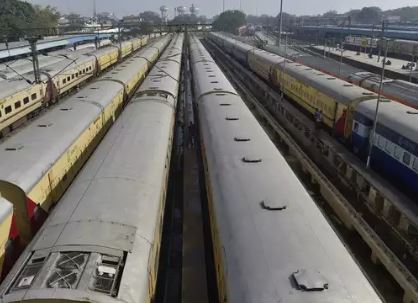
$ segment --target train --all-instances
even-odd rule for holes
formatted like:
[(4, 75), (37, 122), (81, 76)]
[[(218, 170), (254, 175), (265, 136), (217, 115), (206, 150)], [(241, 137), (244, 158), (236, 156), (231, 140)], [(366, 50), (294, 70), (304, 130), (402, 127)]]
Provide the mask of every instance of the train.
[(8, 245), (5, 251), (0, 251), (0, 256), (5, 255), (5, 260), (2, 273), (6, 273), (22, 250), (30, 241), (73, 180), (109, 128), (115, 121), (127, 100), (131, 97), (150, 69), (170, 41), (171, 36), (165, 36), (143, 48), (112, 70), (105, 73), (99, 78), (87, 85), (81, 90), (44, 113), (39, 117), (0, 144), (0, 190), (1, 196), (13, 205), (13, 218), (8, 235)]
[(193, 76), (194, 98), (197, 103), (202, 153), (215, 265), (219, 302), (232, 303), (311, 302), (341, 302), (376, 303), (382, 300), (338, 236), (279, 151), (199, 40), (195, 36), (190, 43), (190, 53)]
[[(410, 40), (406, 40), (394, 39), (389, 42), (388, 47), (388, 54), (403, 59), (410, 61), (416, 61), (418, 54), (418, 41)], [(350, 49), (357, 50), (359, 46), (370, 49), (370, 43), (372, 43), (372, 47), (376, 52), (379, 47), (384, 51), (387, 45), (383, 45), (384, 42), (379, 39), (375, 38), (356, 36), (346, 36), (345, 39), (345, 47)]]
[(36, 81), (35, 76), (31, 73), (19, 73), (23, 69), (27, 72), (28, 64), (21, 66), (6, 66), (12, 69), (5, 77), (11, 77), (9, 74), (18, 73), (18, 77), (13, 77), (5, 81), (0, 81), (0, 136), (3, 136), (12, 130), (28, 117), (38, 113), (40, 109), (50, 105), (56, 103), (59, 97), (76, 88), (82, 83), (91, 79), (123, 59), (148, 43), (148, 36), (137, 37), (130, 40), (121, 42), (120, 45), (116, 45), (92, 51), (81, 50), (77, 51), (75, 55), (70, 56), (70, 60), (61, 60), (57, 61), (53, 58), (41, 59), (40, 78), (39, 82)]
[[(335, 136), (362, 159), (366, 160), (369, 153), (365, 151), (364, 142), (371, 142), (371, 125), (375, 119), (369, 114), (365, 123), (360, 117), (365, 116), (361, 113), (364, 104), (376, 104), (378, 97), (375, 93), (319, 71), (268, 52), (260, 50), (219, 33), (211, 33), (210, 38), (226, 51), (242, 63), (246, 65), (256, 74), (279, 89), (309, 114), (313, 116), (318, 111), (322, 111), (323, 123)], [(385, 111), (380, 112), (375, 137), (372, 143), (371, 167), (411, 197), (418, 195), (418, 135), (418, 117), (416, 109), (389, 99), (381, 98)], [(382, 149), (377, 138), (383, 137), (387, 147)], [(357, 141), (359, 132), (363, 139)], [(391, 169), (381, 169), (390, 165)]]
[[(382, 90), (382, 95), (389, 99), (402, 103), (413, 108), (418, 109), (418, 98), (417, 94), (418, 88), (418, 84), (413, 83), (402, 80), (385, 78), (383, 81)], [(348, 82), (353, 83), (359, 86), (377, 93), (379, 92), (380, 82), (381, 78), (379, 75), (369, 72), (363, 71), (350, 74), (346, 79)]]
[(165, 203), (174, 133), (175, 113), (179, 87), (184, 34), (178, 34), (172, 40), (121, 115), (75, 180), (1, 286), (0, 293), (2, 302), (29, 302), (40, 301), (149, 303), (154, 302)]
[[(356, 68), (344, 69), (340, 70), (340, 66), (339, 62), (332, 60), (323, 61), (323, 59), (291, 47), (287, 49), (287, 58), (293, 60), (317, 70), (322, 71), (327, 74), (337, 77), (372, 91), (378, 93), (380, 85), (380, 75), (369, 72)], [(397, 101), (418, 109), (418, 98), (417, 93), (418, 89), (418, 85), (404, 80), (384, 78), (381, 94), (387, 98)], [(269, 45), (265, 39), (266, 35), (257, 32), (255, 40), (255, 45), (269, 52), (275, 53), (279, 55), (284, 54), (277, 47)]]
[[(0, 64), (0, 81), (15, 79), (22, 79), (26, 74), (33, 73), (33, 63), (31, 59), (26, 58), (24, 59), (19, 59), (15, 61)], [(74, 50), (62, 50), (51, 52), (47, 55), (39, 55), (38, 58), (39, 67), (41, 68), (61, 62), (65, 61), (69, 64), (78, 58), (78, 56), (87, 54), (93, 52), (96, 48), (90, 47), (82, 49), (73, 51)]]

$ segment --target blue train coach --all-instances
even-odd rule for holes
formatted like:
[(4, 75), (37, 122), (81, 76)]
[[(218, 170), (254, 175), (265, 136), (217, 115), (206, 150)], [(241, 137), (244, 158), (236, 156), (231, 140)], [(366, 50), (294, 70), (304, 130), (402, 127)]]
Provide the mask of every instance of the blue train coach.
[[(399, 187), (414, 195), (418, 195), (418, 111), (402, 104), (384, 99), (380, 104), (378, 122), (372, 150), (371, 165), (373, 169), (382, 174)], [(369, 100), (360, 103), (357, 107), (354, 115), (352, 137), (352, 144), (354, 152), (358, 154), (361, 158), (365, 159), (367, 155), (369, 141), (375, 113), (377, 100)]]

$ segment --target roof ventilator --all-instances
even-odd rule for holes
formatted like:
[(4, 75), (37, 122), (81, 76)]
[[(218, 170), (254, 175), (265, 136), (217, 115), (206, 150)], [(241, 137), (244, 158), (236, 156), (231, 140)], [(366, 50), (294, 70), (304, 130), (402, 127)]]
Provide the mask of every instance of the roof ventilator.
[(295, 282), (298, 289), (304, 291), (322, 291), (328, 289), (328, 283), (325, 279), (320, 272), (314, 270), (300, 269), (293, 273), (292, 272), (292, 276)]
[(262, 159), (260, 158), (250, 156), (246, 156), (242, 158), (242, 161), (245, 163), (261, 163), (262, 161)]
[(234, 137), (234, 141), (239, 142), (246, 142), (251, 141), (251, 139), (246, 137)]
[(44, 128), (46, 128), (52, 126), (52, 123), (41, 123), (43, 124), (38, 124), (37, 127)]
[(117, 296), (118, 290), (117, 279), (119, 275), (122, 270), (123, 264), (123, 260), (116, 256), (100, 255), (94, 275), (93, 275), (90, 288), (95, 291), (101, 292), (113, 296)]
[(268, 201), (264, 201), (264, 200), (260, 202), (260, 204), (261, 208), (266, 210), (273, 211), (281, 211), (287, 209), (287, 207), (286, 205), (282, 205), (271, 203)]
[(239, 120), (239, 117), (231, 116), (227, 116), (225, 119), (225, 120), (230, 121), (235, 121)]
[(30, 287), (34, 281), (38, 273), (42, 268), (44, 263), (45, 263), (46, 258), (42, 257), (43, 258), (34, 258), (27, 263), (22, 271), (17, 278), (13, 283), (8, 293), (21, 290), (26, 289)]
[(416, 115), (418, 114), (418, 111), (407, 111), (407, 114)]
[(46, 283), (48, 288), (56, 288), (75, 289), (88, 260), (88, 253), (76, 252), (66, 252), (60, 254), (58, 261), (56, 262), (56, 266), (48, 278)]
[(23, 145), (19, 144), (11, 146), (5, 148), (6, 151), (14, 151), (21, 150), (23, 149)]

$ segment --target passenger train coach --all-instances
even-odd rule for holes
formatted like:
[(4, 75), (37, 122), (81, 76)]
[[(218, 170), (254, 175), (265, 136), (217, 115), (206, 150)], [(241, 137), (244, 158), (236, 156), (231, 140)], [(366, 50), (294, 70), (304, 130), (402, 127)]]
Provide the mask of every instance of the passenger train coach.
[(11, 67), (18, 77), (11, 77), (10, 72), (3, 76), (11, 78), (0, 82), (0, 137), (11, 130), (21, 121), (28, 116), (32, 115), (44, 107), (56, 102), (59, 97), (65, 94), (70, 90), (75, 88), (82, 83), (91, 79), (144, 46), (148, 43), (148, 35), (122, 42), (120, 46), (116, 45), (97, 50), (87, 52), (84, 50), (76, 51), (76, 55), (67, 56), (69, 60), (64, 60), (54, 61), (58, 58), (51, 58), (48, 60), (41, 60), (42, 66), (40, 69), (41, 79), (40, 83), (36, 83), (33, 73), (27, 73), (27, 65)]
[[(4, 233), (0, 236), (9, 240), (5, 251), (0, 251), (0, 256), (6, 255), (4, 273), (8, 270), (10, 266), (44, 221), (48, 213), (59, 200), (103, 136), (119, 115), (126, 100), (131, 97), (135, 90), (145, 77), (152, 65), (157, 59), (170, 41), (171, 36), (166, 36), (144, 48), (118, 66), (113, 70), (106, 73), (60, 104), (45, 113), (18, 132), (0, 144), (0, 190), (1, 196), (14, 206), (13, 223), (9, 227), (10, 232)], [(4, 218), (4, 222), (9, 223), (8, 219), (0, 214), (0, 218)]]
[(197, 38), (191, 38), (190, 51), (194, 85), (194, 97), (197, 102), (209, 208), (210, 221), (220, 302), (241, 303), (270, 303), (275, 302), (298, 303), (376, 303), (382, 301), (346, 248), (280, 153), (246, 105)]
[[(346, 142), (349, 147), (364, 160), (366, 156), (367, 145), (370, 140), (371, 128), (374, 118), (371, 107), (377, 103), (377, 94), (303, 65), (283, 58), (279, 56), (253, 47), (219, 33), (211, 33), (210, 38), (221, 47), (252, 70), (257, 75), (281, 89), (284, 93), (308, 112), (313, 115), (317, 110), (321, 110), (323, 114), (323, 122), (337, 137)], [(373, 143), (373, 151), (371, 161), (371, 166), (407, 193), (413, 196), (418, 195), (418, 110), (385, 98), (382, 101), (382, 110), (379, 114), (379, 119), (377, 127), (377, 135)]]
[(3, 283), (0, 290), (1, 302), (103, 302), (150, 303), (154, 301), (164, 211), (169, 171), (182, 57), (183, 35), (175, 36), (121, 115), (79, 174)]

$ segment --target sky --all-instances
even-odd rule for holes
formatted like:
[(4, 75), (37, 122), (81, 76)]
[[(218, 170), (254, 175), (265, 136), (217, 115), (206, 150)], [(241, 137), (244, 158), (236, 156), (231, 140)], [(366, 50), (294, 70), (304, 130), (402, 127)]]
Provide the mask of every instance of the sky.
[[(174, 7), (181, 6), (189, 7), (193, 4), (200, 9), (200, 14), (210, 17), (214, 15), (218, 14), (222, 11), (223, 1), (225, 1), (225, 9), (239, 9), (240, 5), (246, 14), (264, 14), (275, 15), (279, 12), (280, 0), (177, 0), (96, 0), (97, 12), (107, 11), (115, 13), (117, 17), (133, 14), (137, 14), (142, 11), (148, 10), (159, 11), (160, 5), (165, 5), (169, 8), (169, 16), (172, 17), (174, 13)], [(298, 15), (309, 14), (319, 14), (331, 10), (335, 10), (339, 12), (345, 12), (351, 9), (360, 8), (367, 6), (378, 6), (385, 10), (395, 8), (406, 6), (418, 6), (418, 0), (315, 0), (283, 0), (283, 10), (289, 13)], [(50, 5), (56, 7), (61, 13), (68, 13), (72, 12), (87, 16), (92, 15), (93, 9), (93, 0), (25, 0), (33, 4)]]

